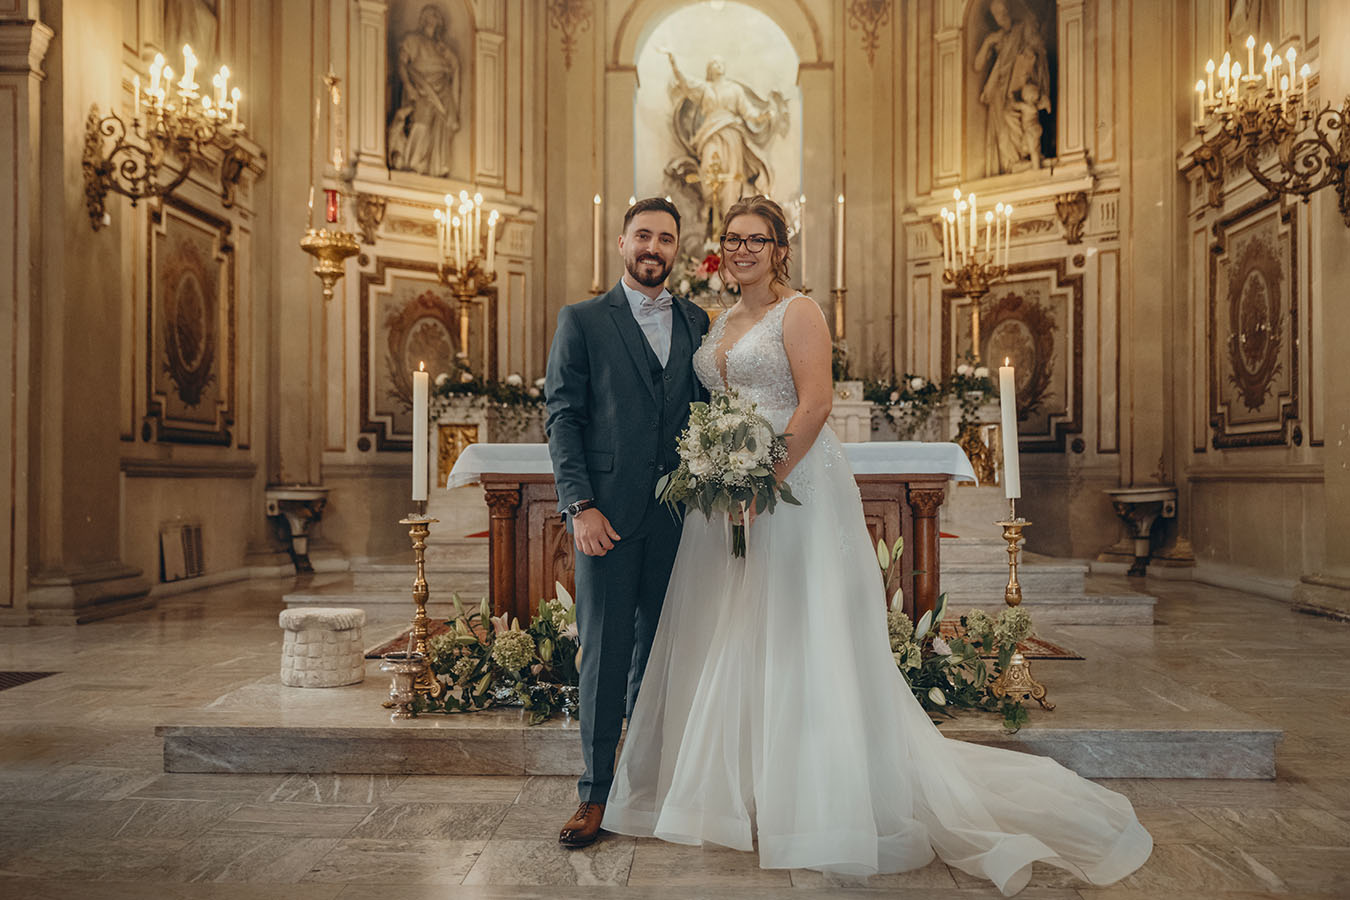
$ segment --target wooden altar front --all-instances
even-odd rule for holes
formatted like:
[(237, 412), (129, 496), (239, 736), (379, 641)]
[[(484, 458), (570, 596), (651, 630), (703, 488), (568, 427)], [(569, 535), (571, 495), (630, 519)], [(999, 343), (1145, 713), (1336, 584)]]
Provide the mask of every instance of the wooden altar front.
[[(552, 474), (483, 473), (481, 479), (490, 513), (490, 599), (495, 615), (507, 612), (520, 619), (523, 627), (538, 608), (539, 601), (553, 598), (555, 580), (574, 593), (574, 545), (559, 512)], [(943, 505), (948, 474), (867, 474), (855, 476), (861, 493), (867, 525), (874, 545), (879, 538), (891, 547), (898, 536), (905, 537), (901, 565), (905, 612), (916, 621), (923, 612), (934, 608), (940, 588), (938, 509)]]

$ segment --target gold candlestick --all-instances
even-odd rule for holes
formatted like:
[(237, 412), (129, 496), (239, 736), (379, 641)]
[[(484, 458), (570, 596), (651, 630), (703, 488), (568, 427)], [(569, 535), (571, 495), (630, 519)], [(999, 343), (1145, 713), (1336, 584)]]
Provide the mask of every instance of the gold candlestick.
[(1009, 581), (1005, 587), (1004, 600), (1010, 606), (1016, 606), (1022, 602), (1022, 590), (1017, 576), (1019, 549), (1022, 538), (1022, 530), (1033, 523), (1029, 520), (1018, 518), (1015, 511), (1015, 499), (1009, 499), (1010, 511), (1009, 519), (995, 522), (1003, 528), (1003, 538), (1008, 544), (1007, 551), (1009, 559)]
[[(1008, 665), (990, 687), (994, 697), (1001, 698), (1007, 696), (1024, 701), (1034, 699), (1046, 710), (1053, 710), (1056, 706), (1047, 700), (1047, 689), (1033, 678), (1029, 663), (1019, 650), (1014, 650)], [(1019, 605), (1022, 600), (1022, 591), (1017, 575), (1019, 550), (1022, 539), (1022, 530), (1033, 523), (1016, 515), (1015, 499), (1009, 498), (1010, 511), (1008, 519), (994, 523), (1003, 527), (1003, 537), (1008, 544), (1007, 552), (1009, 557), (1009, 581), (1005, 588), (1004, 600), (1010, 607)]]
[[(409, 525), (416, 566), (416, 575), (412, 590), (415, 607), (415, 614), (411, 624), (411, 635), (414, 654), (422, 654), (424, 659), (430, 659), (427, 644), (429, 621), (425, 607), (430, 592), (425, 578), (425, 560), (426, 540), (429, 534), (431, 524), (438, 523), (438, 519), (426, 516), (426, 501), (419, 501), (417, 513), (400, 520), (400, 524)], [(446, 687), (431, 675), (430, 666), (426, 664), (414, 680), (413, 692), (439, 698)]]
[(846, 291), (845, 287), (836, 287), (831, 290), (834, 318), (835, 341), (841, 341), (845, 339), (845, 310), (844, 306)]

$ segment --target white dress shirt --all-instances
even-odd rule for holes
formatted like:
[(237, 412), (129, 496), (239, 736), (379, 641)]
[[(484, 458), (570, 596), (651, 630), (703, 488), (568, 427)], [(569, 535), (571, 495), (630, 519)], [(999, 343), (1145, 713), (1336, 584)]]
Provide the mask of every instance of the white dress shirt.
[(667, 364), (670, 355), (673, 321), (673, 304), (669, 291), (664, 287), (655, 300), (660, 301), (664, 298), (666, 302), (663, 309), (654, 309), (652, 300), (644, 294), (628, 285), (625, 279), (620, 281), (629, 302), (632, 313), (653, 351), (663, 367)]

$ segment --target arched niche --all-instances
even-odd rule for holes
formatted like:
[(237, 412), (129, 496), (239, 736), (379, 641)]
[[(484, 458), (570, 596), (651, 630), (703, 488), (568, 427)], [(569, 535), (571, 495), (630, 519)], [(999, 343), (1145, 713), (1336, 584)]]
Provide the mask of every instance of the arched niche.
[[(963, 15), (962, 99), (965, 141), (963, 175), (966, 180), (1009, 174), (1027, 167), (1001, 171), (991, 164), (989, 145), (992, 113), (981, 98), (995, 62), (986, 59), (978, 69), (976, 63), (986, 39), (999, 29), (990, 7), (996, 2), (1003, 2), (1015, 24), (1023, 21), (1027, 15), (1034, 16), (1045, 49), (1048, 72), (1048, 83), (1045, 95), (1051, 108), (1035, 117), (1042, 130), (1040, 154), (1045, 161), (1056, 157), (1056, 126), (1059, 98), (1058, 81), (1057, 12), (1055, 0), (968, 0)], [(1019, 116), (1019, 110), (1004, 109), (1002, 115)]]
[[(769, 17), (791, 42), (798, 58), (801, 62), (820, 63), (827, 59), (826, 42), (819, 24), (806, 6), (804, 0), (740, 0), (741, 4), (757, 9)], [(625, 10), (615, 30), (607, 63), (611, 67), (630, 67), (635, 65), (638, 48), (643, 45), (659, 22), (680, 7), (673, 7), (669, 0), (638, 0)], [(705, 0), (689, 0), (684, 7), (701, 7), (713, 14)]]
[[(433, 7), (440, 11), (447, 25), (443, 38), (458, 58), (460, 83), (458, 116), (459, 128), (452, 138), (449, 180), (470, 181), (477, 169), (474, 158), (474, 131), (477, 126), (475, 71), (477, 23), (473, 4), (468, 0), (390, 0), (388, 7), (384, 51), (386, 55), (383, 116), (381, 124), (384, 139), (381, 144), (388, 165), (390, 148), (388, 142), (391, 125), (399, 111), (396, 101), (400, 92), (397, 61), (400, 41), (417, 28), (423, 8)], [(414, 180), (422, 176), (412, 172), (395, 170), (391, 173), (394, 180)]]

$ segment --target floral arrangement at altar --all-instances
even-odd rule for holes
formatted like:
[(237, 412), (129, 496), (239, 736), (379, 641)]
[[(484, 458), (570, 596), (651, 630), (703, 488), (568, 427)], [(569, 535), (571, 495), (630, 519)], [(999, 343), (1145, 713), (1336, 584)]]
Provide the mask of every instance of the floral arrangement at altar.
[[(960, 408), (960, 417), (957, 427), (958, 432), (976, 421), (975, 416), (981, 407), (997, 400), (998, 391), (987, 367), (968, 358), (957, 366), (955, 371), (939, 382), (909, 372), (898, 378), (864, 381), (864, 398), (873, 403), (880, 415), (897, 428), (902, 435), (912, 435), (920, 431), (936, 412), (950, 405)], [(944, 435), (939, 439), (949, 439), (951, 435)]]
[(460, 360), (454, 360), (451, 372), (442, 372), (435, 377), (430, 392), (429, 415), (432, 422), (439, 420), (456, 404), (464, 404), (495, 413), (503, 431), (511, 435), (519, 435), (541, 416), (544, 406), (544, 377), (529, 383), (518, 373), (511, 373), (499, 381), (474, 372)]
[(673, 295), (688, 300), (704, 308), (721, 304), (723, 291), (735, 294), (740, 289), (732, 279), (724, 282), (720, 269), (720, 259), (717, 240), (709, 240), (702, 245), (702, 255), (686, 254), (677, 257), (666, 283)]
[[(1018, 645), (1033, 634), (1030, 615), (1020, 607), (1008, 607), (995, 618), (980, 610), (972, 610), (960, 619), (960, 629), (948, 628), (944, 637), (942, 625), (947, 611), (947, 594), (941, 594), (934, 609), (923, 614), (916, 625), (903, 611), (901, 591), (892, 589), (899, 579), (899, 564), (904, 538), (900, 538), (891, 549), (882, 540), (877, 543), (877, 558), (891, 602), (887, 616), (888, 630), (894, 660), (917, 700), (930, 715), (954, 716), (953, 709), (1001, 712), (1005, 730), (1016, 733), (1030, 718), (1021, 700), (995, 697), (992, 688), (999, 674), (1007, 667)], [(994, 657), (993, 671), (986, 665), (985, 657)]]
[(521, 706), (527, 711), (530, 726), (545, 721), (558, 712), (576, 716), (578, 705), (578, 635), (575, 604), (563, 585), (555, 583), (556, 598), (542, 603), (526, 629), (505, 614), (491, 618), (485, 598), (475, 610), (466, 611), (457, 595), (452, 596), (457, 617), (447, 623), (450, 629), (429, 639), (427, 649), (432, 675), (448, 688), (439, 699), (420, 695), (414, 705), (414, 712), (457, 713), (503, 706)]

